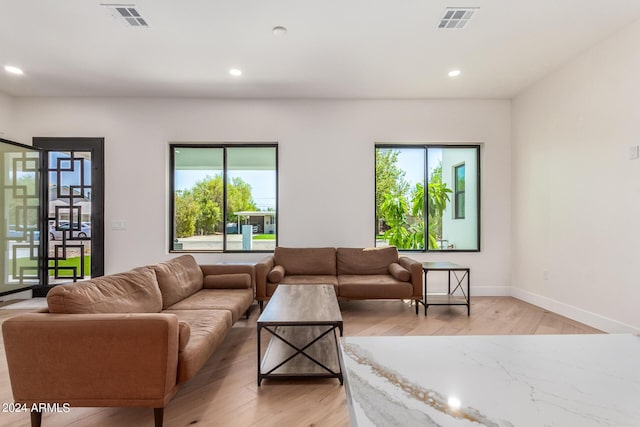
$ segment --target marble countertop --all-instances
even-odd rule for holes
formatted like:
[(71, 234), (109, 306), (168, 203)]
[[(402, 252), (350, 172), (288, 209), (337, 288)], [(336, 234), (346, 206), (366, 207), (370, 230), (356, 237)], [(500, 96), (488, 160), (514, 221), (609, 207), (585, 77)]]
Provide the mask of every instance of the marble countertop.
[(477, 336), (346, 337), (341, 339), (341, 353), (351, 420), (354, 426), (436, 426), (543, 427), (640, 426), (640, 336), (622, 334), (608, 335)]

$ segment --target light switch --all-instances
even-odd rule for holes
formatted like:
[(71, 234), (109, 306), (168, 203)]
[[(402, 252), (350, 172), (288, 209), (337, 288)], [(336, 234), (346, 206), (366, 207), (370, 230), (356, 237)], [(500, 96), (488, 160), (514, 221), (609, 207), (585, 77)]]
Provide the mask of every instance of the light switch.
[(126, 221), (120, 220), (113, 220), (112, 223), (111, 229), (114, 230), (125, 230), (127, 225)]
[(631, 160), (635, 160), (639, 158), (640, 156), (640, 146), (636, 145), (635, 146), (631, 146), (629, 152), (629, 159)]

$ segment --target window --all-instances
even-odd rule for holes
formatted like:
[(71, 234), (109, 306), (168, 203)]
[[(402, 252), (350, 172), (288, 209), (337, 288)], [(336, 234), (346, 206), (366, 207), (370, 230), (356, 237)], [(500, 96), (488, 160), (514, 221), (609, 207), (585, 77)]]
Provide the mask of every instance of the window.
[(480, 149), (479, 145), (459, 146), (429, 145), (386, 145), (378, 144), (375, 151), (376, 188), (375, 197), (376, 219), (375, 232), (376, 246), (395, 246), (401, 250), (438, 251), (480, 251), (480, 172), (479, 155)]
[(171, 252), (273, 251), (277, 244), (277, 144), (265, 144), (170, 144), (171, 166), (171, 212), (170, 248)]
[(454, 178), (455, 182), (454, 199), (454, 219), (465, 219), (465, 167), (464, 163), (454, 167)]

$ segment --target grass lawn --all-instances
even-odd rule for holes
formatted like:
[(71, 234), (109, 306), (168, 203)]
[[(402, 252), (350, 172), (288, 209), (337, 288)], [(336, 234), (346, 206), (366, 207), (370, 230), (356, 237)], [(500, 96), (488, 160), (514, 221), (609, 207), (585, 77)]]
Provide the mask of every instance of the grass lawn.
[[(71, 258), (67, 258), (66, 260), (58, 260), (58, 267), (76, 267), (77, 274), (80, 274), (80, 257), (75, 257)], [(88, 276), (91, 272), (91, 256), (84, 256), (84, 274)], [(60, 273), (64, 276), (72, 272), (70, 270), (63, 269)], [(55, 262), (50, 260), (49, 263), (49, 267), (53, 267)], [(50, 274), (53, 274), (53, 270), (50, 270)]]
[[(77, 267), (77, 274), (80, 274), (80, 257), (74, 257), (72, 258), (68, 258), (65, 260), (59, 260), (58, 263), (59, 267)], [(30, 260), (26, 258), (19, 258), (17, 261), (17, 266), (19, 270), (21, 266), (22, 267), (34, 267), (36, 264), (34, 260)], [(85, 275), (90, 275), (91, 269), (91, 256), (84, 256), (84, 271)], [(70, 270), (61, 270), (61, 275), (66, 275), (70, 273)], [(53, 268), (55, 262), (51, 260), (49, 262), (49, 267)], [(53, 270), (50, 270), (50, 274), (53, 274)], [(12, 268), (12, 263), (10, 263), (10, 268)]]
[(253, 240), (276, 240), (276, 234), (255, 234), (257, 235), (253, 235)]

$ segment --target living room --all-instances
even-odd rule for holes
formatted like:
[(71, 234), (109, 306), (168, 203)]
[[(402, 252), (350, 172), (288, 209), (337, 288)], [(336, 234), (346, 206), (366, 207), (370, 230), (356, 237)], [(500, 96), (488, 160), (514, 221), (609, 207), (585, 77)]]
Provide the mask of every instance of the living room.
[[(568, 1), (559, 11), (567, 13), (578, 7), (583, 24), (572, 33), (562, 28), (560, 16), (528, 41), (547, 55), (532, 62), (526, 56), (496, 56), (482, 63), (491, 65), (492, 82), (510, 81), (508, 61), (540, 72), (516, 87), (492, 86), (493, 90), (464, 83), (474, 71), (466, 68), (456, 80), (446, 77), (448, 69), (438, 70), (443, 78), (432, 85), (439, 90), (361, 95), (368, 74), (353, 67), (333, 91), (292, 71), (286, 80), (268, 81), (252, 80), (258, 71), (247, 69), (241, 79), (231, 79), (223, 69), (213, 85), (220, 95), (201, 95), (187, 84), (183, 92), (176, 81), (163, 82), (157, 75), (134, 76), (130, 86), (159, 79), (157, 94), (114, 89), (98, 94), (97, 89), (72, 87), (76, 76), (58, 76), (57, 86), (42, 87), (37, 79), (47, 77), (46, 69), (32, 70), (10, 46), (26, 43), (7, 33), (24, 6), (12, 5), (16, 13), (3, 13), (0, 51), (13, 53), (1, 63), (15, 62), (25, 68), (23, 76), (0, 75), (0, 138), (30, 145), (34, 137), (103, 137), (105, 141), (105, 273), (115, 273), (173, 258), (177, 254), (169, 252), (169, 143), (278, 143), (278, 246), (359, 247), (374, 246), (375, 144), (462, 143), (481, 144), (481, 251), (471, 252), (413, 252), (406, 254), (419, 261), (450, 261), (471, 267), (473, 296), (511, 296), (608, 333), (639, 333), (640, 319), (636, 306), (640, 296), (634, 268), (640, 231), (634, 220), (640, 216), (640, 162), (630, 154), (640, 144), (635, 133), (640, 117), (638, 97), (640, 5), (620, 0), (618, 14), (609, 3)], [(265, 11), (265, 36), (280, 56), (301, 29)], [(259, 261), (265, 253), (211, 253), (194, 253), (200, 264)], [(83, 58), (53, 53), (55, 49), (39, 38), (29, 44), (42, 43), (42, 61), (81, 63)], [(476, 22), (470, 22), (469, 31), (496, 7), (484, 2), (469, 2), (480, 7)], [(285, 39), (272, 39), (271, 28), (279, 24), (290, 27)], [(550, 14), (552, 1), (525, 11)], [(279, 97), (273, 93), (303, 87), (300, 95)], [(335, 62), (349, 64), (344, 50), (335, 49)], [(138, 1), (141, 10), (153, 17), (154, 4)], [(20, 38), (38, 31), (24, 23)], [(127, 64), (127, 59), (109, 51), (113, 61)], [(328, 76), (341, 73), (337, 66), (325, 69)], [(545, 30), (559, 38), (554, 50), (552, 36), (542, 36)], [(437, 2), (437, 14), (442, 14), (447, 2)], [(528, 18), (508, 9), (524, 25)], [(183, 66), (177, 63), (157, 64), (157, 68)], [(120, 41), (140, 35), (124, 32)], [(123, 230), (112, 227), (114, 222), (127, 224)], [(273, 84), (271, 95), (260, 95)], [(502, 31), (493, 41), (507, 38)], [(259, 95), (249, 96), (252, 86)]]

